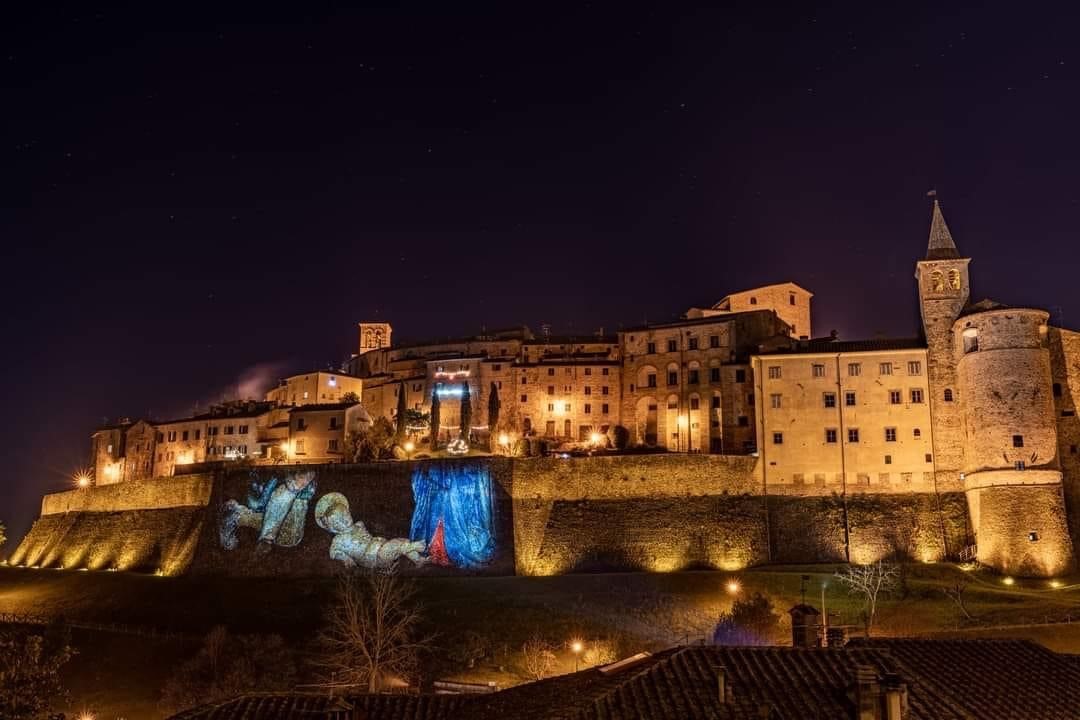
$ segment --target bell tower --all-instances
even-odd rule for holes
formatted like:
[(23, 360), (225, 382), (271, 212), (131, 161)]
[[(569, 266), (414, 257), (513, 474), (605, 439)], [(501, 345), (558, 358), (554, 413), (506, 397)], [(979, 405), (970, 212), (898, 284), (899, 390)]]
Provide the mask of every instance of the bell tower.
[(372, 350), (391, 346), (391, 340), (392, 328), (389, 323), (371, 322), (362, 322), (358, 324), (359, 326), (359, 342), (358, 355), (362, 355)]
[(934, 465), (939, 485), (959, 487), (963, 456), (964, 439), (961, 417), (953, 324), (968, 303), (970, 295), (969, 259), (960, 256), (934, 192), (927, 255), (916, 264), (920, 309), (927, 346), (927, 370), (933, 427)]

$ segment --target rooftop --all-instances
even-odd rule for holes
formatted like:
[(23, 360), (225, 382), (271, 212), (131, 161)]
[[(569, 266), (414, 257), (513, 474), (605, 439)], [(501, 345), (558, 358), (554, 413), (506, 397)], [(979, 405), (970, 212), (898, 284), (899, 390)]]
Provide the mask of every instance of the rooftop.
[(843, 341), (833, 338), (827, 337), (814, 339), (793, 341), (790, 347), (778, 348), (758, 355), (764, 356), (802, 354), (871, 352), (878, 351), (926, 349), (926, 342), (920, 338), (889, 338)]
[[(1080, 663), (1076, 657), (1056, 653), (1027, 640), (963, 640), (873, 639), (831, 649), (778, 647), (680, 647), (610, 665), (542, 680), (486, 695), (356, 696), (347, 701), (358, 717), (372, 720), (757, 720), (766, 717), (775, 720), (850, 720), (857, 717), (857, 678), (907, 689), (909, 720), (967, 720), (973, 718), (1010, 718), (1021, 720), (1074, 717), (1080, 702)], [(343, 711), (322, 695), (250, 695), (182, 713), (177, 720), (344, 719)], [(726, 691), (722, 699), (718, 690), (721, 671)]]

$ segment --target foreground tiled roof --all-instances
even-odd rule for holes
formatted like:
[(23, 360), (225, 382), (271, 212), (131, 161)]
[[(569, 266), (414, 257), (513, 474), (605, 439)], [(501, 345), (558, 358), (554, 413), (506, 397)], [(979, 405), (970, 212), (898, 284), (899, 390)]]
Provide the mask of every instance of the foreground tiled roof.
[[(489, 720), (762, 720), (847, 720), (856, 717), (856, 678), (860, 670), (882, 681), (889, 677), (907, 687), (908, 720), (971, 720), (975, 719), (1050, 720), (1080, 717), (1080, 660), (1075, 656), (1058, 654), (1028, 641), (988, 640), (877, 640), (854, 642), (839, 650), (778, 647), (687, 647), (646, 655), (615, 670), (595, 668), (523, 685), (488, 695), (450, 696), (357, 696), (343, 704), (318, 695), (253, 695), (183, 713), (176, 720)], [(722, 698), (718, 689), (721, 672), (727, 690)]]
[(172, 720), (451, 720), (456, 716), (452, 713), (463, 704), (464, 696), (450, 695), (367, 695), (348, 698), (331, 698), (325, 694), (303, 693), (253, 693), (229, 700), (201, 706), (174, 716)]

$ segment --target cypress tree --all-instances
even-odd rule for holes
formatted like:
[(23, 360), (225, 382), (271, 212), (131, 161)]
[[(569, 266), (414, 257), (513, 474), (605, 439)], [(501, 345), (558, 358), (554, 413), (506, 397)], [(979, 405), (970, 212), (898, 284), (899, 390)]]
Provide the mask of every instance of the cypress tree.
[(405, 382), (399, 384), (397, 405), (396, 428), (397, 439), (400, 443), (404, 438), (406, 433), (406, 391)]
[(438, 436), (440, 428), (440, 401), (438, 393), (439, 384), (436, 384), (435, 389), (432, 394), (430, 421), (431, 443), (431, 449), (436, 450), (438, 443)]
[(460, 437), (468, 442), (471, 423), (471, 398), (469, 386), (467, 382), (462, 382), (462, 388), (460, 422)]
[(488, 426), (489, 438), (495, 437), (497, 427), (499, 420), (501, 404), (496, 383), (491, 382), (488, 403)]

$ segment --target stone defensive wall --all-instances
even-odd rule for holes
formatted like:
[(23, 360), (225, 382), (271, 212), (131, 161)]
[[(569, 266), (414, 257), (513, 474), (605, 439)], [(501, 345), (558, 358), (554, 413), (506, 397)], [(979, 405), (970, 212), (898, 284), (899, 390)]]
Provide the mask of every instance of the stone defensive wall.
[(756, 458), (741, 456), (646, 454), (584, 458), (477, 458), (367, 464), (240, 468), (60, 493), (44, 498), (41, 517), (8, 560), (14, 565), (240, 576), (298, 576), (331, 574), (345, 567), (396, 567), (409, 574), (510, 574), (535, 575), (614, 570), (671, 571), (694, 568), (733, 570), (773, 562), (866, 562), (891, 555), (933, 561), (958, 553), (970, 535), (966, 503), (962, 492), (935, 493), (897, 488), (859, 488), (845, 497), (832, 486), (762, 486)]

